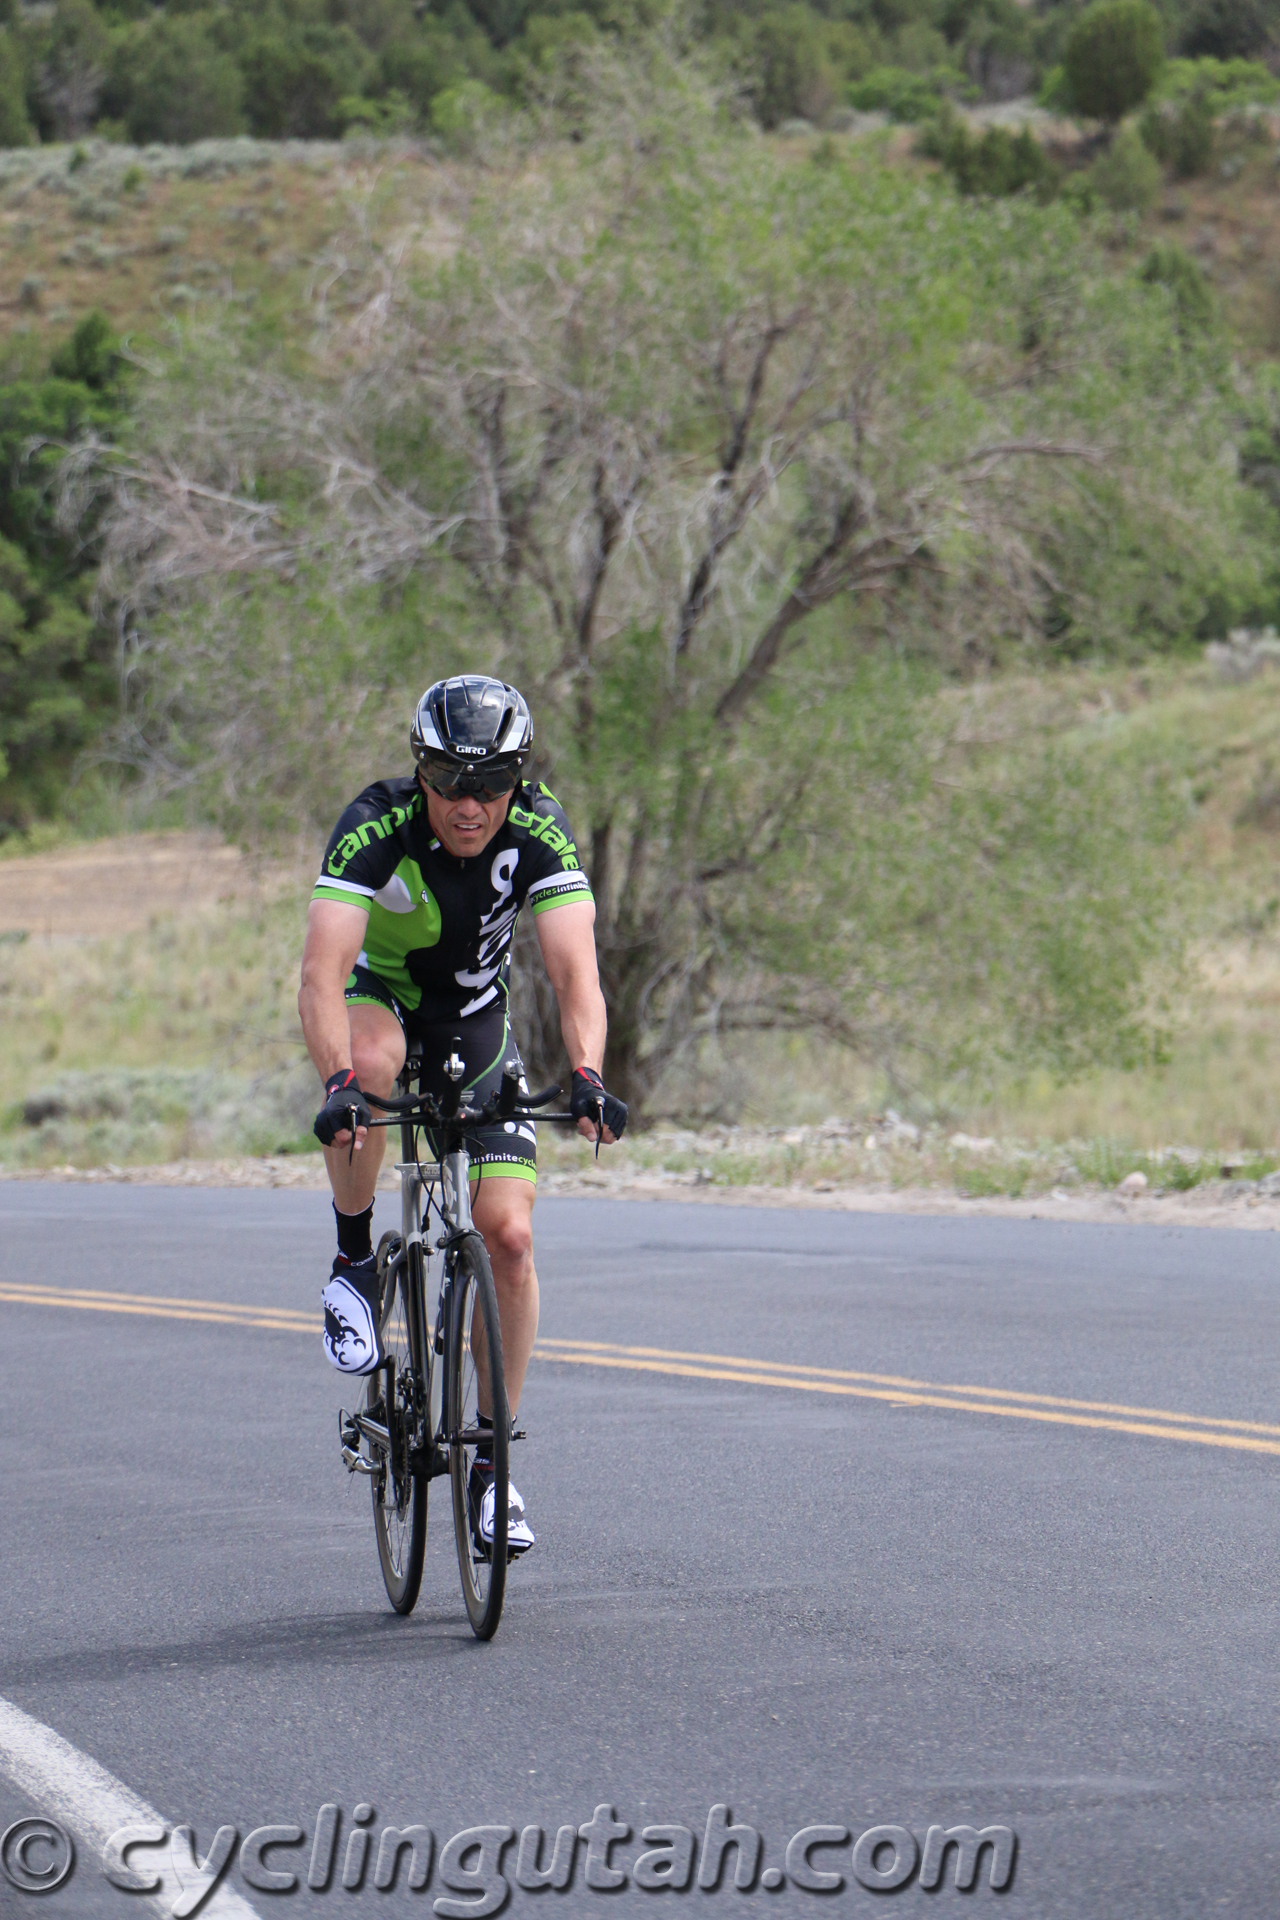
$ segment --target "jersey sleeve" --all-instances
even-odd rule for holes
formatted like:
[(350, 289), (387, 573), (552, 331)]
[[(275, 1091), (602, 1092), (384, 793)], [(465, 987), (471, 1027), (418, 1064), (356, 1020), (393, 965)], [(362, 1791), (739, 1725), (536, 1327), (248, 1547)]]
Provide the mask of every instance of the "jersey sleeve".
[(410, 809), (396, 805), (385, 791), (374, 788), (366, 790), (344, 810), (330, 838), (312, 899), (336, 901), (369, 909), (374, 894), (389, 881), (403, 852), (396, 839), (396, 829), (407, 818)]
[(510, 817), (513, 823), (525, 827), (529, 835), (529, 848), (521, 860), (522, 877), (527, 877), (524, 896), (535, 915), (564, 905), (594, 901), (589, 881), (580, 866), (571, 828), (559, 803), (544, 786), (539, 786), (529, 809), (514, 805)]

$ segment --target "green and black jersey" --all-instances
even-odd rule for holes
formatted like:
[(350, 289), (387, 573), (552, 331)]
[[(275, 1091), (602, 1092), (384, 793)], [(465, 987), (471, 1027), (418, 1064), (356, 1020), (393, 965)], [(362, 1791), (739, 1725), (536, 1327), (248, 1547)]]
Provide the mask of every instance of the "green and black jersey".
[(357, 963), (385, 983), (398, 1003), (426, 1023), (464, 1019), (481, 1012), (503, 997), (516, 917), (527, 899), (535, 915), (561, 905), (593, 899), (564, 813), (547, 788), (526, 783), (515, 789), (506, 822), (478, 856), (461, 858), (447, 852), (429, 826), (425, 797), (414, 776), (371, 784), (344, 811), (330, 840), (313, 897), (359, 906), (369, 911), (366, 941)]

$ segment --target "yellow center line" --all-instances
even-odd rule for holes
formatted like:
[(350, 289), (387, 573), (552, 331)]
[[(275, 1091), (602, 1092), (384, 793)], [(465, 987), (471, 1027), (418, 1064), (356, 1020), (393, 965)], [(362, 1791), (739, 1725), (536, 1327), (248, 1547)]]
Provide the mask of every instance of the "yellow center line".
[(232, 1316), (265, 1311), (310, 1327), (315, 1325), (315, 1315), (284, 1307), (271, 1306), (264, 1309), (260, 1304), (216, 1301), (205, 1298), (192, 1299), (179, 1296), (155, 1296), (98, 1289), (52, 1286), (30, 1281), (0, 1282), (0, 1297), (15, 1289), (25, 1297), (34, 1297), (55, 1304), (107, 1305), (118, 1302), (133, 1307), (153, 1306), (166, 1310), (185, 1308)]
[[(594, 1353), (767, 1370), (771, 1373), (836, 1382), (862, 1383), (905, 1390), (906, 1394), (939, 1393), (1015, 1401), (1020, 1404), (1172, 1423), (1182, 1423), (1280, 1437), (1280, 1425), (1194, 1415), (1164, 1409), (1071, 1399), (1020, 1391), (963, 1384), (935, 1383), (911, 1378), (864, 1372), (829, 1369), (749, 1357), (682, 1352), (605, 1343), (544, 1338), (538, 1343), (543, 1347), (568, 1349), (562, 1357), (547, 1352), (545, 1358), (584, 1356)], [(790, 1384), (782, 1379), (775, 1384)]]
[[(983, 1387), (945, 1385), (903, 1377), (806, 1366), (796, 1363), (549, 1338), (538, 1341), (533, 1357), (545, 1361), (879, 1401), (900, 1408), (920, 1408), (1009, 1417), (1055, 1425), (1116, 1432), (1280, 1456), (1280, 1426)], [(122, 1314), (314, 1335), (320, 1328), (319, 1317), (296, 1309), (174, 1297), (127, 1294), (105, 1289), (57, 1288), (34, 1282), (0, 1282), (0, 1302)]]
[(234, 1311), (219, 1310), (219, 1302), (207, 1302), (208, 1311), (199, 1311), (187, 1306), (171, 1307), (142, 1302), (134, 1303), (125, 1298), (68, 1297), (53, 1291), (40, 1291), (11, 1286), (0, 1286), (0, 1302), (67, 1308), (208, 1323), (227, 1326), (249, 1326), (294, 1332), (316, 1332), (321, 1324), (317, 1319), (288, 1318), (271, 1308), (245, 1308)]
[(940, 1393), (904, 1394), (901, 1389), (882, 1389), (761, 1371), (676, 1364), (674, 1358), (658, 1361), (600, 1353), (551, 1353), (535, 1347), (534, 1357), (566, 1364), (577, 1364), (640, 1371), (680, 1377), (715, 1380), (882, 1401), (900, 1407), (920, 1407), (1018, 1418), (1043, 1423), (1134, 1434), (1255, 1452), (1280, 1455), (1280, 1440), (1267, 1440), (1225, 1431), (1164, 1425), (1147, 1421), (1111, 1419), (1054, 1411), (1038, 1406), (977, 1402), (942, 1397)]

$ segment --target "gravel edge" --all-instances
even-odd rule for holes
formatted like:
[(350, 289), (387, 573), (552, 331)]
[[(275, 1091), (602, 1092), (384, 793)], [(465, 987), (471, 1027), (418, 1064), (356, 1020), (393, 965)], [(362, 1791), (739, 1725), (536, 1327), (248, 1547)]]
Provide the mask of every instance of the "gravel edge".
[[(1019, 1199), (994, 1196), (973, 1199), (945, 1189), (872, 1185), (824, 1189), (718, 1185), (689, 1175), (614, 1176), (601, 1167), (580, 1174), (546, 1171), (539, 1177), (539, 1192), (559, 1198), (603, 1198), (633, 1202), (662, 1200), (764, 1208), (955, 1217), (991, 1217), (1280, 1231), (1280, 1197), (1258, 1192), (1239, 1182), (1207, 1183), (1187, 1192), (1128, 1196), (1089, 1188)], [(323, 1164), (308, 1158), (243, 1158), (120, 1167), (110, 1164), (94, 1168), (0, 1169), (0, 1182), (26, 1181), (59, 1184), (118, 1184), (172, 1187), (282, 1189), (327, 1192)], [(397, 1192), (399, 1182), (393, 1170), (384, 1170), (378, 1191)]]

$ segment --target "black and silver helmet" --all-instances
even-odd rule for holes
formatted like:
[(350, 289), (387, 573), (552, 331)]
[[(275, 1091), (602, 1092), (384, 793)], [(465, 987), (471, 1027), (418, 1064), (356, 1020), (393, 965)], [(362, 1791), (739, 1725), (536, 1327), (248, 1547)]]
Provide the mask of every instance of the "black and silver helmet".
[(411, 728), (411, 747), (428, 786), (449, 797), (466, 794), (489, 800), (511, 791), (519, 782), (533, 743), (533, 726), (527, 703), (516, 689), (493, 677), (465, 674), (432, 684), (420, 699)]

